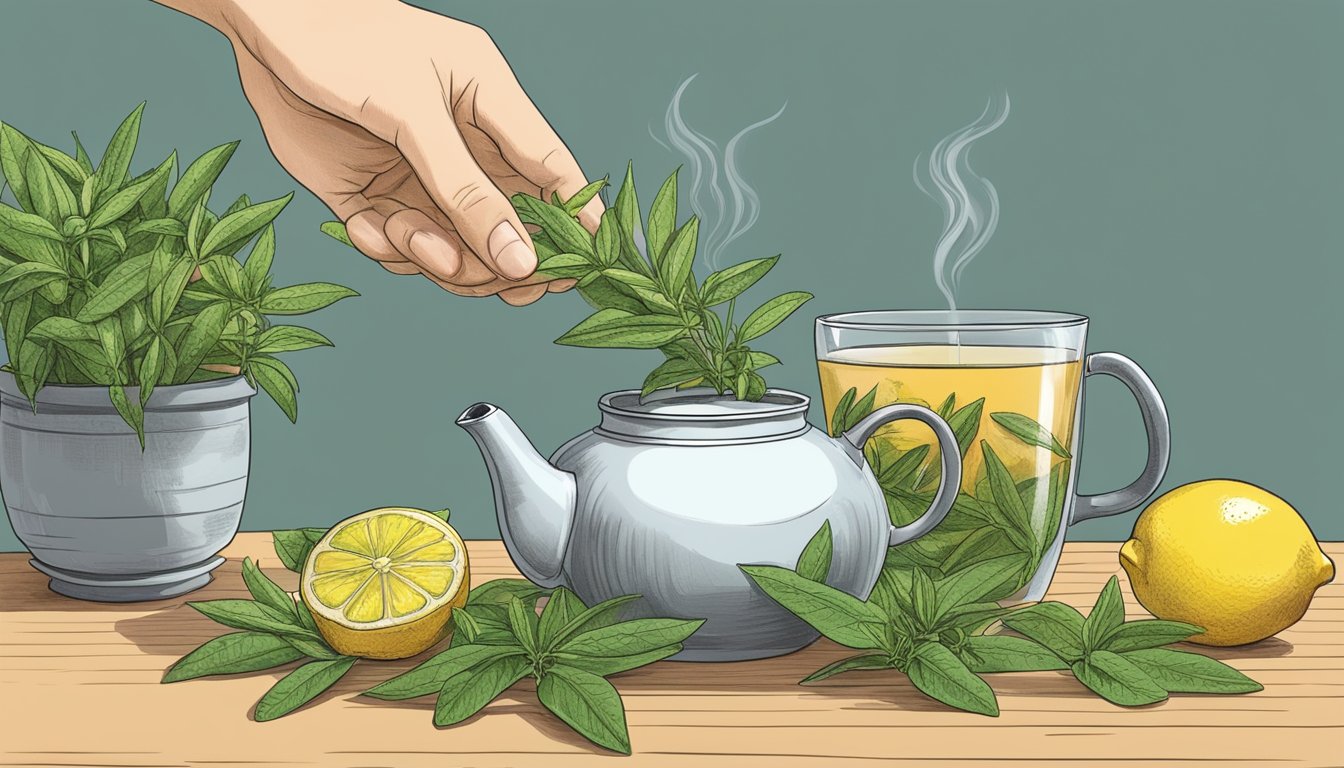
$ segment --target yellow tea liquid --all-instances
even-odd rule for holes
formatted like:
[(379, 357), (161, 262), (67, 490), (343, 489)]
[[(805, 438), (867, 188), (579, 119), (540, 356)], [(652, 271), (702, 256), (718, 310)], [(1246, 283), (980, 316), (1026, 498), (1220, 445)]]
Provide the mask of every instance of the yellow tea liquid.
[[(961, 430), (968, 443), (963, 461), (962, 493), (972, 498), (958, 507), (937, 530), (912, 544), (936, 568), (957, 559), (969, 562), (1010, 552), (1012, 541), (1024, 557), (1023, 580), (1027, 578), (1057, 533), (1069, 478), (1075, 416), (1082, 369), (1076, 352), (1056, 348), (936, 345), (896, 345), (845, 349), (818, 363), (827, 426), (833, 425), (837, 405), (851, 388), (857, 401), (875, 387), (874, 408), (897, 402), (921, 404), (937, 411), (952, 394), (956, 401), (945, 418), (983, 398), (978, 419), (971, 424), (972, 409), (963, 414)], [(918, 446), (930, 445), (918, 472), (892, 484), (877, 472), (896, 523), (908, 522), (909, 515), (922, 513), (936, 485), (937, 442), (931, 430), (917, 421), (897, 421), (879, 431), (866, 446), (871, 459), (876, 448), (882, 451), (879, 470)], [(1005, 469), (1022, 505), (1002, 496), (1009, 485), (1000, 481), (998, 498), (991, 484), (982, 442), (987, 444)], [(997, 418), (1018, 426), (1017, 434)], [(980, 538), (966, 544), (972, 533)]]

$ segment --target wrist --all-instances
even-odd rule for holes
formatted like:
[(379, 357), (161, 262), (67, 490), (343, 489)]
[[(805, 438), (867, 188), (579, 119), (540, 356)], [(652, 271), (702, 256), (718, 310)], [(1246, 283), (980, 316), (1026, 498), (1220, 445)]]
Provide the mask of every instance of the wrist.
[(151, 0), (156, 3), (204, 22), (235, 42), (242, 36), (264, 25), (264, 18), (279, 15), (311, 14), (313, 18), (336, 15), (351, 15), (355, 13), (382, 12), (386, 9), (405, 7), (400, 0), (290, 0)]

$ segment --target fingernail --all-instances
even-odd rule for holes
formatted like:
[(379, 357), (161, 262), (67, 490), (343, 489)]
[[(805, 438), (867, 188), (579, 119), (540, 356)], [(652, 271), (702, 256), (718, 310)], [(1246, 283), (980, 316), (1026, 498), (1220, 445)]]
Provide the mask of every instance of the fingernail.
[(443, 278), (450, 278), (459, 271), (461, 264), (460, 255), (452, 244), (426, 231), (417, 231), (410, 239), (408, 246), (420, 265)]
[(537, 264), (536, 256), (528, 245), (508, 221), (496, 225), (489, 238), (488, 246), (491, 258), (502, 276), (512, 279), (521, 279), (530, 275), (535, 271)]

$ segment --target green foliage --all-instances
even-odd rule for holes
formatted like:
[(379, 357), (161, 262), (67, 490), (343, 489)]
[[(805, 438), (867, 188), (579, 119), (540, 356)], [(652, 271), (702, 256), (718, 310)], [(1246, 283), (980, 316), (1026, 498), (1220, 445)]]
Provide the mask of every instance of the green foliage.
[[(418, 666), (366, 691), (364, 695), (393, 701), (437, 694), (434, 721), (440, 727), (456, 724), (476, 714), (497, 696), (524, 677), (536, 678), (539, 701), (566, 724), (597, 745), (627, 755), (631, 750), (623, 705), (617, 691), (604, 677), (664, 659), (681, 650), (683, 641), (698, 629), (702, 621), (654, 618), (618, 621), (618, 609), (639, 596), (622, 596), (588, 607), (568, 589), (544, 590), (522, 580), (494, 580), (471, 590), (466, 607), (454, 612), (455, 632), (451, 646)], [(550, 594), (539, 616), (536, 607), (539, 599)]]
[[(540, 228), (532, 237), (539, 259), (538, 271), (548, 277), (577, 279), (579, 294), (597, 311), (555, 340), (557, 344), (595, 348), (661, 349), (667, 359), (645, 377), (642, 390), (645, 395), (659, 389), (707, 386), (745, 400), (759, 400), (766, 392), (766, 383), (759, 370), (780, 362), (775, 356), (750, 349), (746, 344), (775, 328), (813, 296), (807, 292), (790, 292), (771, 298), (734, 326), (735, 300), (773, 268), (779, 257), (751, 260), (712, 273), (698, 284), (693, 273), (700, 222), (693, 216), (677, 226), (677, 175), (674, 171), (655, 195), (646, 223), (641, 217), (631, 166), (611, 209), (605, 212), (596, 233), (590, 234), (577, 220), (578, 213), (608, 182), (595, 181), (566, 201), (556, 197), (549, 202), (521, 193), (511, 199), (523, 222)], [(321, 231), (350, 246), (351, 242), (340, 222), (327, 222)], [(645, 253), (636, 246), (637, 232), (646, 232)], [(724, 314), (714, 309), (727, 304)]]
[(166, 671), (162, 682), (169, 683), (209, 676), (245, 673), (264, 670), (302, 660), (306, 661), (280, 679), (257, 703), (253, 717), (259, 721), (272, 720), (289, 713), (311, 701), (338, 681), (358, 660), (339, 654), (329, 647), (318, 632), (307, 607), (293, 598), (264, 574), (249, 557), (243, 561), (243, 577), (252, 599), (228, 599), (187, 603), (193, 608), (213, 621), (241, 631), (223, 635), (208, 641), (179, 660)]
[(273, 288), (270, 273), (275, 247), (274, 222), (291, 196), (253, 204), (245, 195), (219, 214), (209, 208), (210, 193), (238, 143), (218, 146), (191, 163), (174, 183), (175, 153), (143, 175), (129, 176), (143, 109), (142, 103), (117, 129), (96, 168), (76, 139), (75, 157), (34, 141), (6, 123), (0, 123), (0, 169), (19, 207), (0, 204), (0, 319), (9, 360), (7, 368), (30, 401), (47, 384), (108, 387), (110, 400), (144, 445), (144, 408), (155, 388), (241, 374), (273, 397), (292, 421), (297, 417), (297, 384), (289, 368), (273, 355), (330, 343), (323, 335), (295, 326), (272, 326), (268, 315), (308, 314), (356, 292), (324, 282)]
[[(739, 567), (771, 598), (832, 641), (861, 652), (826, 666), (800, 681), (808, 685), (851, 670), (897, 669), (905, 673), (915, 687), (933, 699), (962, 710), (996, 717), (999, 712), (994, 691), (980, 675), (989, 673), (1068, 670), (1085, 686), (1109, 701), (1128, 707), (1163, 701), (1169, 692), (1244, 693), (1261, 690), (1260, 685), (1231, 667), (1205, 656), (1160, 648), (1202, 632), (1198, 626), (1147, 620), (1126, 623), (1117, 578), (1111, 577), (1087, 618), (1069, 605), (1048, 601), (1022, 608), (1002, 607), (997, 603), (1012, 591), (1017, 564), (1011, 555), (981, 561), (936, 580), (926, 569), (884, 568), (867, 602), (819, 582), (816, 549), (830, 529), (825, 524), (801, 554), (797, 572), (775, 566), (744, 565)], [(997, 619), (1020, 635), (985, 634)]]

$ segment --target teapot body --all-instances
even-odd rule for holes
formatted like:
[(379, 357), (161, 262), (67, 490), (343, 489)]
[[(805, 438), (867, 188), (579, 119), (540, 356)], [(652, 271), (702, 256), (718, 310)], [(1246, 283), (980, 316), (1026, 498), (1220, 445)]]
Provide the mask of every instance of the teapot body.
[[(675, 659), (717, 661), (760, 658), (793, 652), (816, 639), (817, 633), (767, 596), (738, 568), (739, 564), (769, 564), (793, 568), (806, 543), (829, 521), (833, 543), (832, 563), (826, 583), (863, 599), (874, 587), (892, 531), (881, 490), (864, 461), (804, 420), (807, 397), (773, 389), (764, 402), (742, 410), (731, 401), (715, 400), (722, 407), (679, 410), (665, 405), (652, 414), (620, 413), (639, 401), (637, 393), (614, 393), (603, 398), (603, 424), (567, 443), (551, 458), (552, 465), (575, 478), (574, 512), (559, 579), (589, 604), (620, 595), (639, 594), (644, 598), (628, 606), (631, 615), (706, 619)], [(763, 421), (770, 410), (789, 412)], [(677, 402), (696, 397), (682, 393)]]

